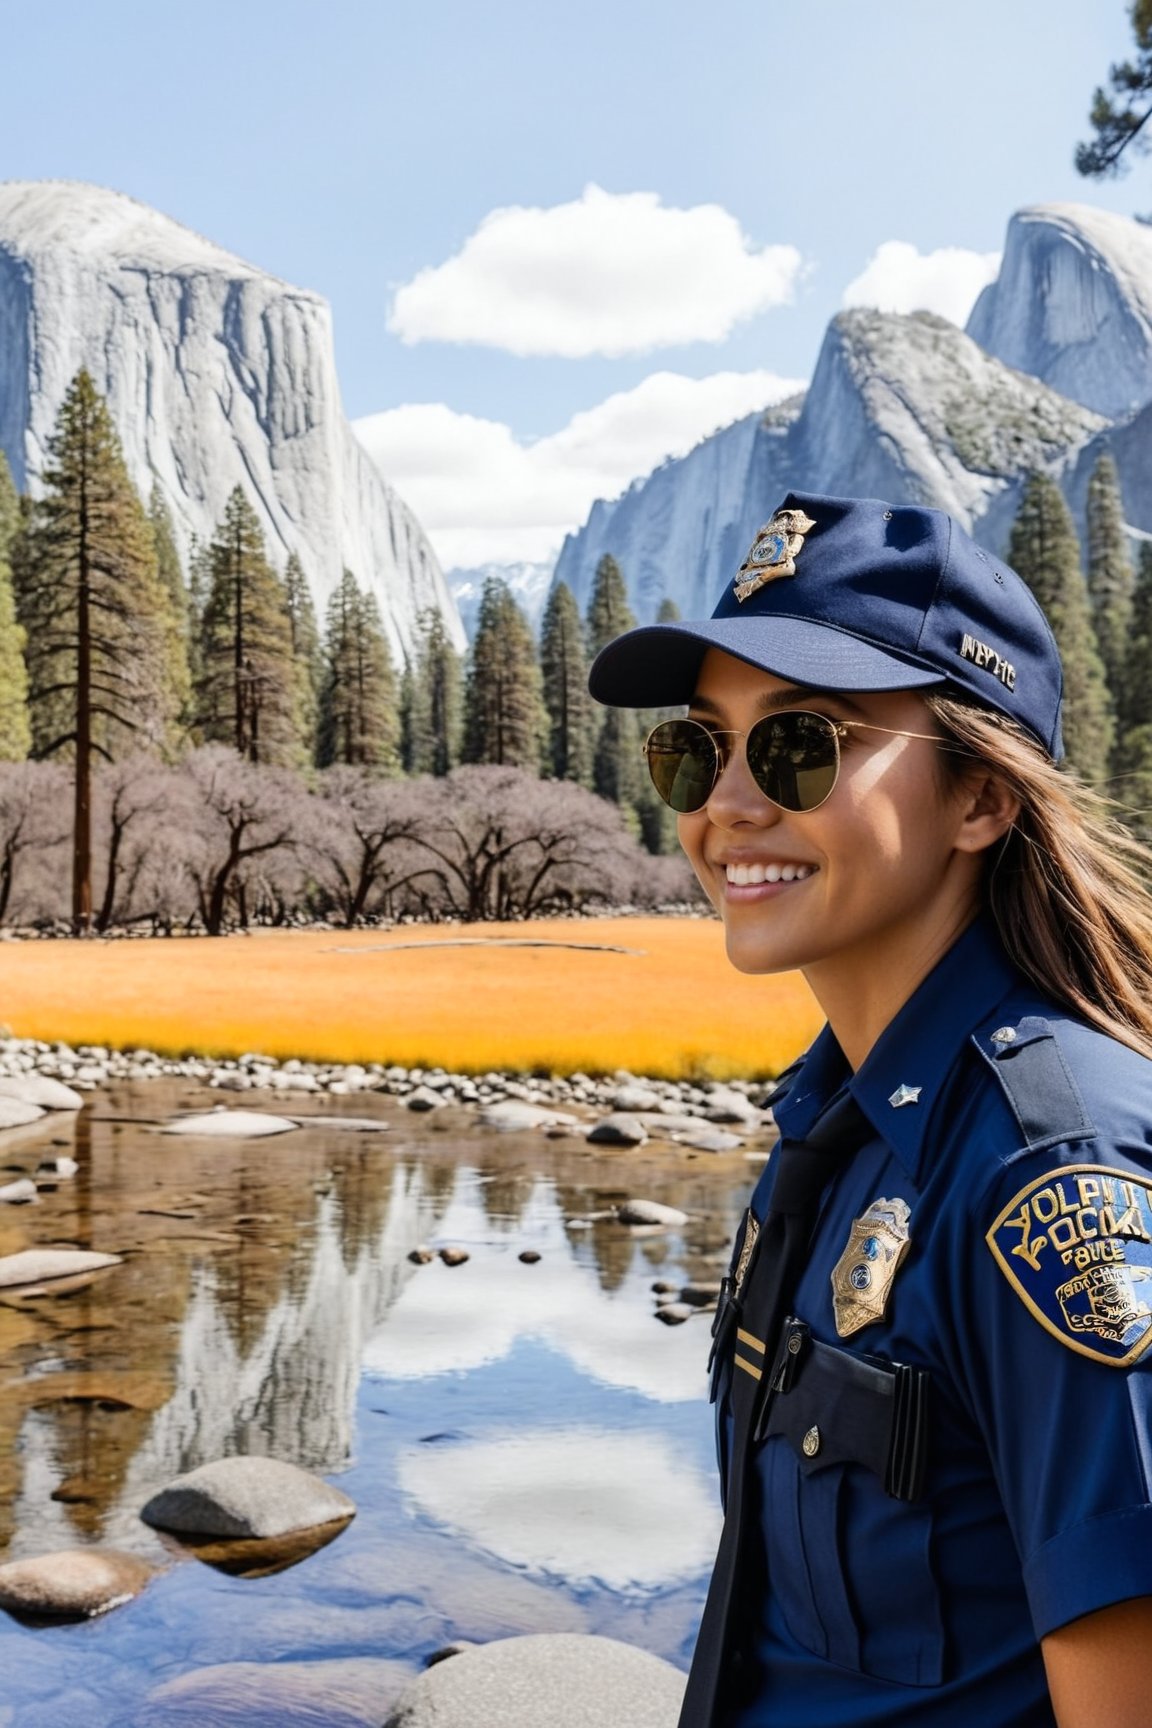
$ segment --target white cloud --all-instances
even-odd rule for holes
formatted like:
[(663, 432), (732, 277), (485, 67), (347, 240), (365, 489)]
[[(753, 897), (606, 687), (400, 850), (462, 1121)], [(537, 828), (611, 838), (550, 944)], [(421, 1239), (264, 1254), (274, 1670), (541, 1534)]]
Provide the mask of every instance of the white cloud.
[(357, 435), (382, 473), (416, 511), (445, 567), (544, 559), (556, 553), (565, 533), (581, 524), (595, 499), (616, 497), (633, 479), (646, 474), (666, 457), (682, 455), (715, 429), (778, 401), (803, 385), (767, 371), (717, 373), (698, 379), (670, 372), (652, 373), (637, 386), (576, 414), (560, 431), (531, 443), (519, 440), (507, 424), (454, 411), (443, 403), (409, 404), (355, 421)]
[(612, 194), (590, 184), (578, 200), (546, 208), (513, 206), (492, 210), (446, 263), (425, 268), (395, 292), (387, 328), (408, 344), (431, 340), (492, 346), (522, 356), (618, 356), (699, 341), (723, 342), (738, 324), (791, 298), (803, 261), (792, 245), (774, 244), (756, 250), (733, 215), (715, 203), (683, 209), (662, 205), (656, 193)]
[(957, 247), (945, 247), (929, 253), (920, 253), (912, 244), (892, 239), (881, 244), (863, 270), (845, 289), (842, 303), (845, 307), (868, 306), (891, 312), (933, 311), (963, 328), (980, 290), (997, 276), (1000, 263), (1000, 253), (983, 254)]

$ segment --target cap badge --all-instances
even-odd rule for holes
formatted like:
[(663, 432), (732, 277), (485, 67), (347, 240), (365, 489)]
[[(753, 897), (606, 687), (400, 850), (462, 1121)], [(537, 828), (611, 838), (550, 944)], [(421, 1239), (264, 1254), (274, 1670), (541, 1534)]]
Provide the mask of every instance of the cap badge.
[(880, 1197), (873, 1201), (864, 1214), (853, 1222), (848, 1243), (831, 1276), (836, 1327), (840, 1337), (846, 1337), (884, 1318), (893, 1279), (910, 1245), (909, 1219), (911, 1210), (903, 1199)]
[(777, 511), (769, 523), (760, 529), (746, 558), (734, 580), (734, 591), (738, 601), (743, 602), (769, 581), (796, 573), (795, 559), (803, 547), (804, 538), (817, 523), (800, 510), (783, 509)]

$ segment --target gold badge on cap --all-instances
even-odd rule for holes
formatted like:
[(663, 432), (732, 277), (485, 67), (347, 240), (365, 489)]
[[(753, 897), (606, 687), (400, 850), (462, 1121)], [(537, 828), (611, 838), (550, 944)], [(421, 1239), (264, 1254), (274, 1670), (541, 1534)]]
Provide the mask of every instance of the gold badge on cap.
[(783, 509), (777, 511), (769, 523), (760, 529), (744, 563), (734, 579), (734, 590), (738, 601), (743, 602), (765, 584), (778, 577), (795, 575), (796, 571), (795, 559), (802, 548), (805, 536), (817, 524), (801, 510)]
[(911, 1211), (904, 1200), (881, 1198), (874, 1200), (863, 1215), (853, 1222), (848, 1243), (831, 1276), (837, 1333), (846, 1337), (884, 1318), (893, 1279), (910, 1245), (909, 1220)]

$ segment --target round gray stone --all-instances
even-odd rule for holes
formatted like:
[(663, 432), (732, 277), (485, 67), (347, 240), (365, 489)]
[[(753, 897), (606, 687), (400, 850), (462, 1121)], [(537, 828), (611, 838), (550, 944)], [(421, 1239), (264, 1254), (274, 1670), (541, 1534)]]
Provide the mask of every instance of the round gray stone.
[(295, 1130), (298, 1125), (295, 1120), (263, 1112), (223, 1109), (204, 1113), (185, 1116), (169, 1122), (160, 1131), (164, 1133), (181, 1135), (234, 1138), (253, 1138), (269, 1136)]
[(25, 1126), (42, 1119), (46, 1111), (38, 1105), (26, 1102), (16, 1098), (0, 1096), (0, 1130)]
[(113, 1550), (75, 1549), (0, 1564), (0, 1608), (12, 1613), (45, 1618), (82, 1619), (98, 1615), (135, 1597), (152, 1577), (153, 1568), (137, 1556)]
[(636, 1647), (599, 1636), (556, 1633), (513, 1637), (465, 1651), (433, 1666), (403, 1692), (384, 1725), (388, 1728), (530, 1728), (676, 1728), (686, 1675), (669, 1663)]
[(61, 1249), (28, 1249), (11, 1255), (0, 1257), (0, 1289), (43, 1284), (92, 1272), (121, 1264), (120, 1256), (89, 1251)]
[(359, 1657), (316, 1661), (234, 1662), (196, 1670), (160, 1684), (149, 1695), (140, 1714), (132, 1718), (135, 1728), (242, 1728), (249, 1724), (275, 1722), (278, 1728), (377, 1728), (389, 1703), (411, 1677), (411, 1670), (398, 1661)]
[(648, 1133), (645, 1127), (632, 1116), (626, 1113), (614, 1112), (597, 1122), (586, 1137), (590, 1142), (614, 1145), (633, 1146), (642, 1145), (648, 1141)]
[(688, 1215), (681, 1210), (645, 1199), (628, 1199), (617, 1208), (617, 1216), (620, 1222), (631, 1225), (663, 1226), (669, 1228), (680, 1228), (688, 1223)]
[(349, 1497), (311, 1473), (285, 1461), (259, 1457), (232, 1457), (209, 1462), (175, 1479), (146, 1503), (139, 1516), (150, 1525), (178, 1533), (225, 1538), (268, 1538), (352, 1517), (357, 1509)]
[(36, 1074), (29, 1074), (24, 1076), (0, 1078), (0, 1096), (45, 1110), (62, 1110), (73, 1111), (81, 1109), (84, 1101), (81, 1094), (57, 1080)]
[(28, 1178), (21, 1178), (0, 1187), (0, 1203), (15, 1204), (27, 1204), (35, 1201), (37, 1197), (36, 1183)]

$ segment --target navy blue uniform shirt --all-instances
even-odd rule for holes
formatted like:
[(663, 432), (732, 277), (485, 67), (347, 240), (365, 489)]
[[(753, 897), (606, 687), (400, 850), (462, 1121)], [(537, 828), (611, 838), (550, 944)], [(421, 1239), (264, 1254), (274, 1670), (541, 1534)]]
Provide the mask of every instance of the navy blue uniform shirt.
[[(924, 1489), (914, 1501), (891, 1498), (876, 1470), (825, 1445), (809, 1456), (786, 1433), (769, 1433), (756, 1450), (767, 1588), (754, 1584), (751, 1701), (724, 1728), (900, 1728), (1053, 1728), (1038, 1640), (1073, 1619), (1152, 1589), (1152, 1062), (1074, 1018), (1035, 990), (1009, 963), (991, 920), (982, 917), (960, 938), (891, 1023), (854, 1077), (828, 1027), (819, 1035), (776, 1113), (783, 1135), (800, 1140), (845, 1079), (874, 1132), (827, 1192), (792, 1310), (816, 1339), (851, 1355), (880, 1358), (927, 1371), (930, 1399)], [(884, 1315), (842, 1337), (833, 1296), (833, 1269), (868, 1280), (851, 1256), (876, 1251), (876, 1239), (852, 1227), (878, 1201), (906, 1203), (909, 1246), (891, 1279)], [(721, 1374), (718, 1433), (722, 1470), (728, 1448), (727, 1365)], [(771, 1202), (771, 1160), (751, 1201), (758, 1218)]]

